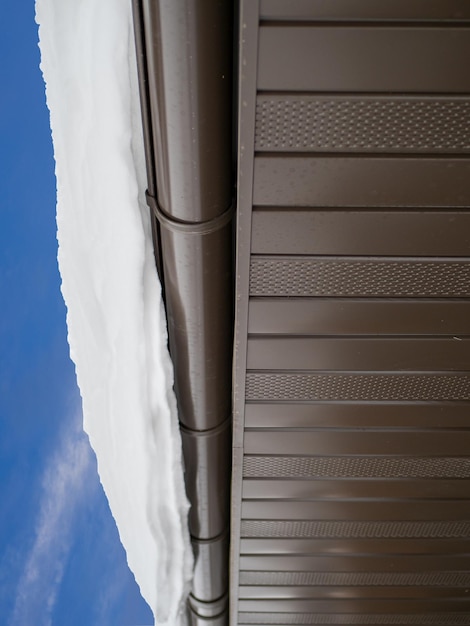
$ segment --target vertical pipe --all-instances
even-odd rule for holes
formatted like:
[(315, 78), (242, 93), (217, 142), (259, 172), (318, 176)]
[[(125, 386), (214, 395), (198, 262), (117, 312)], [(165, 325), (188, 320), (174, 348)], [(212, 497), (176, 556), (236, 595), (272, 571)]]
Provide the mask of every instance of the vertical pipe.
[(223, 213), (230, 205), (232, 193), (231, 153), (232, 65), (232, 3), (224, 0), (143, 0), (144, 25), (147, 44), (148, 78), (152, 112), (152, 122), (156, 155), (156, 170), (159, 206), (166, 214), (179, 221), (195, 223), (207, 221)]
[(175, 385), (182, 431), (188, 493), (192, 506), (189, 524), (196, 556), (195, 576), (189, 611), (193, 622), (227, 624), (227, 594), (229, 497), (231, 452), (231, 388), (233, 309), (232, 230), (232, 37), (233, 5), (225, 0), (134, 0), (142, 22), (147, 92), (141, 82), (141, 97), (146, 97), (144, 132), (153, 154), (148, 158), (156, 184), (153, 190), (149, 182), (148, 201), (159, 224), (170, 346), (175, 369)]

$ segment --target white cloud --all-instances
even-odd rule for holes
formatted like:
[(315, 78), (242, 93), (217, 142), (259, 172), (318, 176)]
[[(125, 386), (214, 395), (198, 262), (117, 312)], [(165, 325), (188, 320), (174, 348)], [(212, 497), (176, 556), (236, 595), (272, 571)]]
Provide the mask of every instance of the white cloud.
[(57, 448), (44, 469), (41, 481), (41, 494), (39, 508), (35, 523), (32, 545), (24, 560), (23, 570), (16, 588), (14, 607), (10, 621), (10, 625), (27, 624), (50, 624), (71, 546), (73, 539), (73, 530), (75, 515), (84, 497), (84, 488), (94, 469), (92, 452), (81, 428), (80, 421), (78, 418), (68, 421), (68, 429), (61, 438)]

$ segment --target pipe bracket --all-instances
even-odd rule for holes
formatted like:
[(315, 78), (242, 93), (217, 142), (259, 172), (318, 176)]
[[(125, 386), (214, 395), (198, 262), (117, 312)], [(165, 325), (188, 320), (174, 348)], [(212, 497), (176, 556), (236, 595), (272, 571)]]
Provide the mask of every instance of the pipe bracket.
[(164, 227), (171, 231), (180, 232), (187, 234), (204, 235), (209, 234), (221, 229), (229, 223), (234, 215), (235, 203), (233, 202), (230, 207), (221, 214), (210, 220), (201, 222), (184, 222), (176, 220), (163, 211), (159, 205), (156, 197), (151, 195), (147, 190), (146, 195), (147, 202), (158, 222)]

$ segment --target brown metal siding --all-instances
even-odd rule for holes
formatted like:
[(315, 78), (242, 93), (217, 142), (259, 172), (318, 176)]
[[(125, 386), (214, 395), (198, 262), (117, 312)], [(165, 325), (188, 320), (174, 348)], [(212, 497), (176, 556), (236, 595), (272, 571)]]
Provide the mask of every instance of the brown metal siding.
[[(458, 211), (448, 209), (441, 211), (408, 210), (404, 211), (373, 211), (303, 210), (289, 207), (288, 210), (269, 208), (253, 210), (252, 227), (252, 254), (272, 254), (335, 255), (430, 256), (465, 257), (470, 249), (470, 213), (464, 210)], [(426, 221), (426, 230), (422, 228)]]
[(246, 0), (241, 2), (239, 189), (237, 292), (234, 392), (235, 410), (232, 527), (231, 624), (427, 625), (454, 626), (470, 623), (469, 575), (470, 499), (469, 413), (470, 405), (470, 241), (469, 76), (465, 61), (470, 51), (467, 3), (457, 2), (412, 2)]
[(428, 299), (416, 300), (398, 299), (388, 300), (376, 298), (372, 299), (336, 298), (253, 298), (249, 301), (249, 320), (248, 333), (256, 334), (308, 335), (314, 322), (316, 336), (345, 334), (349, 336), (389, 335), (452, 335), (457, 337), (470, 334), (470, 300), (432, 300)]
[(330, 25), (319, 28), (315, 26), (278, 26), (269, 25), (259, 27), (258, 89), (262, 91), (286, 91), (432, 93), (460, 93), (469, 91), (470, 79), (464, 59), (468, 59), (470, 51), (470, 29), (460, 26), (443, 28), (432, 26), (421, 27), (353, 26), (341, 27)]
[(422, 21), (445, 20), (460, 21), (470, 19), (470, 7), (467, 0), (407, 0), (358, 0), (353, 1), (349, 0), (297, 0), (260, 0), (260, 19), (279, 20), (290, 19), (311, 21), (316, 20), (368, 20), (372, 21), (381, 20), (417, 20)]
[(303, 156), (260, 156), (255, 159), (253, 204), (258, 206), (337, 207), (379, 208), (384, 207), (436, 207), (467, 207), (470, 194), (470, 160), (466, 159), (375, 157), (307, 157)]
[(278, 152), (294, 150), (298, 152), (324, 151), (353, 153), (359, 150), (365, 153), (400, 152), (408, 154), (426, 152), (463, 154), (470, 146), (470, 101), (461, 97), (439, 97), (426, 95), (404, 96), (352, 95), (313, 95), (304, 93), (300, 95), (292, 94), (259, 94), (256, 103), (256, 118), (255, 141), (256, 150), (262, 152)]

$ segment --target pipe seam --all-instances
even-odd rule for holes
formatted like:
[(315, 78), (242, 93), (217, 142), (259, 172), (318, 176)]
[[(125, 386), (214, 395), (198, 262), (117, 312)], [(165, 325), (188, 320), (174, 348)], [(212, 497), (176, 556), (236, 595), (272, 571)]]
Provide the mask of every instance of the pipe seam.
[(232, 220), (235, 209), (235, 203), (232, 203), (229, 208), (219, 215), (209, 220), (200, 222), (183, 222), (171, 217), (160, 207), (156, 198), (147, 191), (146, 196), (147, 202), (158, 222), (169, 230), (186, 234), (204, 235), (212, 233), (223, 228)]

